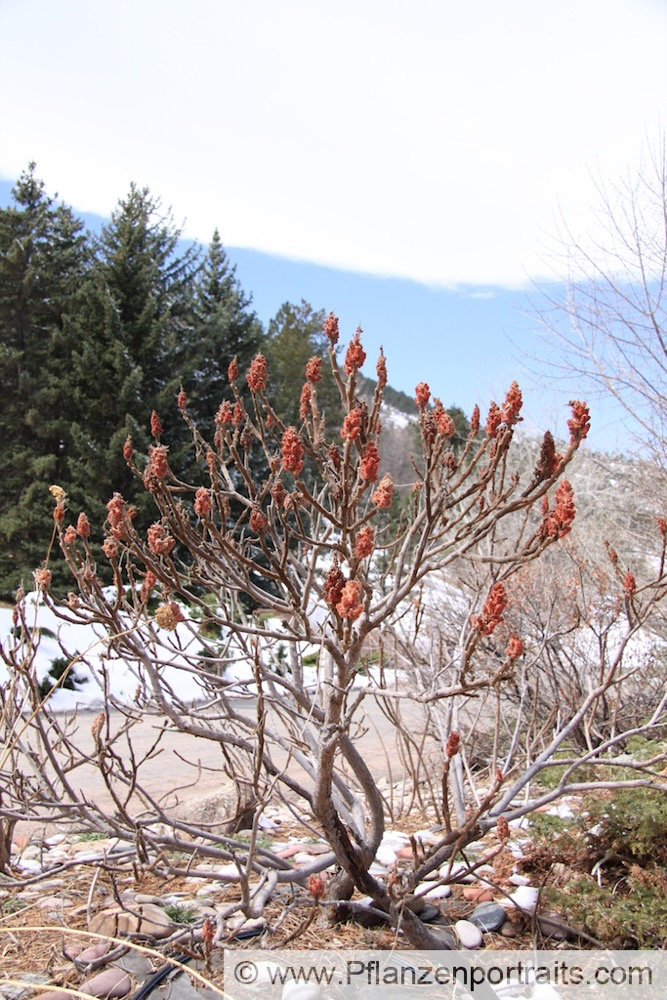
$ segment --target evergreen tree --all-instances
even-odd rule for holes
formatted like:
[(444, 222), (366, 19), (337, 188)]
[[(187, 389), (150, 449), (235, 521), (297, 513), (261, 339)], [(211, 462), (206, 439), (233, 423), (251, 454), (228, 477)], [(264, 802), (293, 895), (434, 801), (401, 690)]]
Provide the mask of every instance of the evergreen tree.
[[(273, 404), (286, 424), (298, 425), (300, 421), (299, 412), (300, 393), (305, 380), (305, 366), (311, 357), (327, 358), (329, 342), (323, 332), (326, 315), (325, 310), (314, 310), (310, 304), (302, 299), (298, 305), (287, 302), (283, 304), (269, 325), (266, 351), (270, 375), (269, 387)], [(342, 410), (340, 396), (329, 366), (322, 365), (322, 381), (316, 385), (319, 410), (325, 414), (328, 434), (337, 434), (342, 422)]]
[[(188, 397), (188, 411), (204, 434), (210, 432), (220, 403), (229, 396), (228, 369), (230, 362), (236, 356), (241, 374), (246, 372), (255, 354), (262, 348), (264, 332), (261, 324), (251, 307), (252, 297), (245, 294), (236, 276), (236, 268), (230, 264), (219, 234), (216, 228), (196, 281), (194, 306), (195, 328), (184, 359), (183, 381)], [(240, 378), (239, 387), (245, 386), (245, 380)]]
[(73, 401), (70, 360), (73, 347), (68, 331), (70, 314), (75, 307), (76, 293), (88, 269), (89, 251), (82, 224), (68, 207), (47, 196), (43, 183), (35, 177), (35, 164), (31, 164), (13, 189), (13, 204), (0, 212), (0, 377), (2, 384), (0, 451), (3, 473), (0, 482), (0, 592), (7, 598), (21, 582), (28, 588), (32, 585), (32, 571), (44, 561), (52, 530), (52, 504), (47, 487), (69, 481), (72, 443), (69, 431)]
[(79, 416), (73, 431), (79, 457), (76, 476), (95, 505), (94, 518), (104, 518), (104, 504), (115, 490), (122, 492), (126, 500), (140, 500), (148, 517), (150, 504), (125, 465), (121, 450), (126, 437), (131, 434), (137, 456), (148, 453), (151, 412), (158, 411), (165, 427), (163, 442), (170, 446), (172, 463), (179, 464), (188, 434), (179, 416), (176, 401), (184, 362), (192, 332), (192, 289), (198, 251), (194, 246), (179, 252), (180, 231), (147, 189), (132, 185), (126, 198), (120, 202), (97, 242), (95, 263), (82, 294), (76, 322), (85, 346), (76, 359), (76, 403)]

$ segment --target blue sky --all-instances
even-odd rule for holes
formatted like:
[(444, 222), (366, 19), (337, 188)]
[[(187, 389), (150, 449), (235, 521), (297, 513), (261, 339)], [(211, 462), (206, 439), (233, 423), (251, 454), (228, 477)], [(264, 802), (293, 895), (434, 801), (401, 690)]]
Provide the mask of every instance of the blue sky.
[(216, 225), (265, 323), (282, 301), (306, 298), (315, 306), (335, 309), (349, 334), (361, 322), (371, 356), (382, 342), (388, 357), (392, 384), (409, 392), (424, 377), (442, 398), (465, 407), (501, 395), (513, 376), (524, 385), (529, 414), (539, 426), (561, 414), (573, 387), (530, 392), (524, 357), (542, 350), (528, 318), (526, 288), (554, 277), (544, 251), (564, 220), (581, 240), (595, 235), (596, 181), (604, 183), (636, 169), (643, 145), (665, 125), (667, 10), (663, 0), (483, 0), (318, 0), (113, 0), (2, 0), (0, 7), (0, 178), (10, 182), (34, 159), (49, 191), (57, 191), (77, 211), (107, 217), (132, 180), (148, 187), (174, 210), (187, 236), (206, 243)]

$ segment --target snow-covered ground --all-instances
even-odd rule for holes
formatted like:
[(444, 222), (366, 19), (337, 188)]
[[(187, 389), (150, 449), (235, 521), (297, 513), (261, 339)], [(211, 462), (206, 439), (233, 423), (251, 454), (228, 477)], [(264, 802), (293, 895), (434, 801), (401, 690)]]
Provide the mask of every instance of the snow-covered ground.
[[(35, 642), (34, 668), (38, 682), (47, 678), (55, 661), (82, 654), (82, 659), (74, 663), (71, 675), (75, 681), (75, 690), (57, 687), (50, 696), (50, 707), (57, 712), (80, 710), (99, 711), (105, 704), (105, 683), (110, 697), (125, 704), (134, 700), (138, 684), (143, 680), (137, 665), (110, 650), (106, 634), (100, 626), (63, 621), (43, 601), (36, 592), (26, 596), (26, 621)], [(168, 633), (160, 632), (160, 675), (167, 690), (171, 689), (184, 702), (195, 702), (211, 694), (204, 689), (194, 666), (203, 644), (197, 633), (199, 621), (187, 620)], [(233, 696), (246, 696), (255, 693), (253, 668), (244, 651), (233, 643), (225, 649), (224, 679), (227, 693)], [(16, 646), (12, 608), (0, 608), (0, 642), (6, 653)], [(285, 668), (286, 656), (282, 663), (276, 657), (281, 648), (286, 653), (287, 642), (275, 641), (265, 647), (263, 661), (279, 672)], [(355, 688), (380, 683), (380, 670), (371, 666), (355, 679)], [(304, 686), (314, 690), (322, 680), (317, 665), (303, 666)], [(316, 645), (301, 645), (302, 656), (314, 661), (319, 651)], [(265, 629), (280, 630), (281, 622), (267, 618), (262, 624)], [(7, 668), (0, 658), (0, 683), (5, 683), (9, 677)], [(146, 637), (150, 639), (151, 631), (147, 628)], [(383, 684), (387, 683), (386, 669)], [(398, 679), (389, 671), (392, 680)]]

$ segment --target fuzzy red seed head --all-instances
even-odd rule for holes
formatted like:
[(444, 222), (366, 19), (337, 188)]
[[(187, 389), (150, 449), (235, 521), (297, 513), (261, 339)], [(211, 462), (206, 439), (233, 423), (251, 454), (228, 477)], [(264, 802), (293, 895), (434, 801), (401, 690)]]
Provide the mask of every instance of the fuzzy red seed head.
[(77, 535), (83, 539), (89, 538), (91, 531), (91, 527), (88, 519), (85, 513), (80, 513), (77, 520), (76, 529)]
[(304, 466), (304, 448), (295, 428), (291, 426), (284, 431), (282, 438), (281, 451), (282, 467), (287, 471), (291, 472), (295, 475), (301, 472)]
[(361, 583), (356, 580), (348, 580), (344, 587), (339, 601), (336, 606), (336, 609), (341, 618), (345, 618), (352, 621), (359, 617), (363, 610), (362, 596), (363, 594)]
[(132, 436), (129, 434), (123, 446), (123, 456), (125, 461), (129, 463), (132, 459), (133, 455), (133, 447)]
[(260, 536), (267, 531), (269, 525), (266, 517), (262, 511), (258, 508), (254, 508), (250, 514), (249, 523), (251, 530)]
[(217, 412), (215, 420), (217, 425), (232, 424), (232, 407), (229, 401), (224, 401), (220, 406)]
[(480, 411), (479, 407), (476, 403), (471, 416), (470, 423), (470, 434), (473, 438), (479, 431), (480, 427)]
[(358, 559), (363, 559), (370, 555), (373, 551), (375, 538), (375, 533), (372, 527), (368, 525), (360, 530), (356, 538), (355, 545), (355, 553)]
[(379, 450), (374, 442), (368, 442), (364, 450), (360, 468), (361, 477), (368, 482), (375, 482), (378, 476), (380, 460)]
[(202, 518), (206, 518), (210, 515), (211, 509), (211, 498), (210, 491), (204, 487), (199, 487), (196, 492), (194, 503), (194, 510), (197, 516)]
[(558, 537), (561, 537), (568, 533), (576, 516), (573, 488), (568, 480), (562, 480), (556, 490), (555, 499), (554, 517), (558, 523), (559, 529)]
[(308, 361), (306, 365), (305, 376), (307, 380), (312, 383), (317, 383), (321, 381), (322, 377), (321, 368), (322, 364), (322, 360), (320, 357), (313, 356)]
[(637, 588), (636, 580), (634, 576), (631, 572), (627, 572), (624, 578), (623, 585), (625, 594), (629, 597), (633, 597), (635, 595)]
[(150, 431), (152, 436), (157, 439), (160, 437), (163, 432), (163, 427), (159, 415), (154, 409), (151, 414), (150, 423)]
[(339, 328), (338, 319), (332, 311), (324, 322), (324, 333), (331, 343), (332, 347), (338, 343), (339, 337)]
[(510, 839), (510, 832), (509, 825), (506, 818), (503, 816), (499, 816), (497, 820), (496, 829), (499, 840), (504, 844)]
[(337, 562), (334, 562), (326, 577), (324, 584), (324, 599), (329, 607), (335, 608), (341, 599), (345, 583), (345, 579), (343, 574), (339, 567)]
[(183, 412), (187, 409), (187, 396), (185, 391), (181, 385), (181, 387), (177, 397), (177, 404), (180, 411)]
[(380, 481), (377, 488), (372, 495), (371, 499), (378, 509), (386, 509), (390, 507), (392, 502), (393, 496), (394, 486), (392, 478), (390, 474), (386, 474)]
[(420, 410), (424, 410), (428, 405), (431, 396), (429, 385), (423, 381), (417, 384), (415, 391), (415, 397), (417, 406)]
[(507, 646), (505, 650), (505, 655), (510, 661), (514, 661), (523, 655), (524, 650), (523, 643), (519, 636), (515, 633), (511, 631)]
[(252, 393), (256, 393), (265, 390), (268, 379), (268, 371), (266, 359), (263, 354), (258, 353), (252, 362), (250, 368), (246, 377), (247, 383)]
[(307, 418), (312, 413), (312, 394), (311, 383), (307, 381), (302, 387), (300, 399), (299, 415), (302, 420)]
[(307, 890), (314, 900), (319, 900), (323, 898), (326, 890), (326, 877), (322, 874), (311, 874), (308, 878), (306, 884)]
[(159, 445), (154, 447), (149, 447), (149, 467), (151, 475), (159, 479), (164, 479), (168, 472), (168, 464), (167, 460), (168, 452), (168, 447), (163, 445)]
[(499, 408), (495, 402), (492, 402), (489, 409), (485, 427), (487, 436), (490, 438), (495, 438), (499, 427), (502, 422), (502, 414)]
[(607, 550), (608, 557), (614, 566), (618, 565), (619, 558), (616, 550), (612, 547), (608, 541), (605, 541), (605, 546)]
[(354, 440), (358, 438), (362, 428), (364, 413), (362, 407), (355, 407), (349, 414), (345, 416), (342, 427), (340, 432), (342, 437), (347, 440)]
[(276, 481), (271, 489), (271, 494), (273, 499), (277, 506), (282, 506), (285, 498), (285, 489), (283, 483), (280, 481)]
[(562, 460), (562, 455), (556, 452), (554, 439), (550, 431), (546, 431), (544, 435), (539, 458), (534, 471), (535, 478), (541, 480), (550, 478), (555, 475)]
[(567, 423), (568, 429), (570, 433), (570, 445), (576, 444), (585, 439), (590, 429), (590, 416), (588, 407), (584, 402), (578, 401), (570, 401), (569, 405), (572, 409), (572, 414)]
[(48, 568), (43, 567), (36, 570), (34, 574), (35, 582), (38, 588), (45, 592), (48, 590), (52, 580), (52, 573)]
[(241, 401), (237, 400), (234, 405), (232, 413), (232, 424), (236, 427), (240, 426), (245, 417), (245, 411)]
[(656, 518), (658, 529), (660, 533), (663, 537), (667, 537), (667, 518), (661, 517)]
[(152, 571), (148, 570), (145, 575), (140, 594), (140, 599), (144, 604), (148, 599), (152, 591), (156, 584), (157, 580), (156, 576)]
[(63, 540), (64, 544), (70, 546), (76, 543), (77, 537), (77, 532), (73, 525), (69, 525), (65, 531), (63, 536)]
[(57, 524), (61, 524), (63, 522), (65, 515), (65, 508), (63, 504), (58, 503), (53, 509), (53, 519)]
[(449, 734), (445, 748), (445, 756), (450, 759), (459, 753), (460, 745), (460, 734), (456, 731), (454, 731)]
[(491, 635), (497, 626), (504, 620), (503, 615), (508, 603), (507, 595), (503, 583), (497, 582), (492, 586), (488, 596), (483, 607), (481, 615), (474, 619), (474, 624), (478, 631), (483, 635)]
[(455, 425), (450, 415), (448, 414), (440, 400), (436, 398), (433, 416), (438, 433), (445, 437), (451, 437), (455, 435), (456, 431)]
[(175, 539), (169, 534), (161, 523), (157, 522), (148, 528), (147, 535), (148, 546), (151, 552), (156, 555), (167, 555), (173, 548), (175, 544)]
[(381, 391), (387, 386), (387, 375), (386, 360), (381, 346), (380, 348), (380, 352), (376, 366), (376, 370), (378, 386)]
[(516, 381), (513, 381), (507, 393), (501, 412), (502, 421), (508, 426), (513, 426), (521, 419), (519, 415), (522, 407), (522, 394)]
[(118, 544), (114, 537), (109, 536), (103, 541), (102, 549), (106, 557), (111, 561), (115, 560), (117, 558), (119, 550)]
[(215, 924), (208, 915), (206, 917), (202, 926), (202, 940), (205, 946), (209, 951), (212, 947), (215, 935)]
[(230, 383), (232, 383), (238, 378), (239, 372), (239, 367), (236, 355), (234, 356), (228, 366), (227, 376)]
[(348, 347), (345, 357), (344, 365), (346, 373), (349, 375), (356, 373), (363, 365), (366, 359), (366, 355), (361, 343), (361, 334), (363, 330), (359, 327)]

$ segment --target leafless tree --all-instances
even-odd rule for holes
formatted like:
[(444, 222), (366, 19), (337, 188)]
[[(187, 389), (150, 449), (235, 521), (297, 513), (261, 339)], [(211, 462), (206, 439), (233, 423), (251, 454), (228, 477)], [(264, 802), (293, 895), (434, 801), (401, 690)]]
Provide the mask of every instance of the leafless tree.
[[(338, 365), (338, 323), (328, 318), (329, 359), (344, 407), (343, 427), (327, 430), (317, 399), (320, 359), (309, 361), (301, 399), (300, 427), (285, 427), (264, 394), (269, 374), (259, 354), (246, 375), (253, 405), (247, 409), (238, 388), (239, 371), (230, 365), (230, 393), (217, 414), (215, 441), (208, 443), (191, 422), (184, 393), (178, 399), (208, 482), (204, 487), (181, 482), (171, 471), (158, 414), (152, 416), (153, 447), (142, 460), (126, 442), (125, 459), (154, 497), (159, 517), (145, 534), (135, 529), (132, 510), (117, 493), (109, 502), (104, 551), (115, 575), (113, 588), (101, 585), (89, 542), (91, 528), (84, 514), (69, 525), (65, 490), (54, 486), (55, 521), (61, 548), (78, 586), (65, 602), (52, 600), (48, 565), (35, 573), (41, 600), (65, 622), (82, 622), (96, 629), (105, 657), (68, 650), (71, 664), (86, 663), (99, 680), (107, 704), (88, 734), (53, 712), (37, 683), (35, 660), (38, 637), (27, 602), (17, 604), (14, 637), (1, 651), (10, 677), (2, 689), (5, 732), (0, 814), (7, 825), (22, 817), (72, 819), (120, 839), (137, 862), (161, 871), (238, 882), (242, 899), (232, 907), (257, 917), (280, 886), (305, 886), (335, 913), (357, 888), (416, 948), (444, 946), (410, 908), (418, 883), (484, 832), (498, 825), (497, 853), (508, 838), (507, 821), (584, 784), (576, 779), (581, 764), (613, 759), (622, 745), (617, 732), (575, 753), (556, 791), (530, 792), (579, 724), (587, 725), (600, 702), (624, 682), (626, 645), (664, 593), (664, 532), (658, 534), (660, 552), (653, 576), (643, 586), (621, 581), (622, 638), (579, 703), (567, 706), (556, 720), (516, 715), (503, 743), (502, 690), (542, 655), (542, 645), (529, 650), (508, 625), (514, 584), (532, 563), (569, 533), (575, 517), (573, 490), (564, 476), (590, 426), (586, 405), (573, 402), (567, 444), (559, 451), (548, 433), (523, 476), (514, 471), (510, 454), (523, 400), (515, 383), (501, 405), (491, 404), (484, 428), (475, 410), (466, 447), (452, 450), (453, 422), (423, 382), (416, 388), (422, 446), (409, 505), (398, 519), (389, 516), (394, 489), (390, 476), (380, 478), (381, 402), (386, 379), (384, 357), (377, 362), (378, 385), (372, 405), (361, 404), (354, 389), (365, 355), (358, 332)], [(369, 872), (385, 830), (387, 799), (357, 745), (358, 724), (370, 696), (381, 702), (399, 729), (418, 784), (425, 750), (401, 722), (410, 707), (423, 711), (439, 750), (425, 793), (442, 819), (443, 833), (435, 843), (416, 843), (414, 866), (383, 881)], [(219, 746), (221, 771), (236, 782), (236, 801), (224, 826), (192, 821), (146, 787), (132, 741), (134, 728), (146, 717), (155, 721), (155, 753), (170, 730)], [(308, 868), (299, 867), (260, 846), (257, 835), (263, 810), (276, 797), (286, 803), (299, 823), (324, 835), (332, 851)], [(483, 789), (470, 757), (481, 706), (496, 733)], [(137, 690), (132, 699), (116, 697), (111, 679), (119, 661), (132, 665)], [(92, 766), (99, 772), (100, 795), (82, 793), (78, 769)], [(653, 762), (638, 762), (636, 783), (664, 787)], [(643, 732), (664, 722), (664, 695), (651, 707)], [(172, 673), (196, 683), (196, 697), (186, 696)], [(374, 663), (371, 682), (359, 688), (359, 668)], [(249, 841), (234, 834), (243, 817), (251, 823)], [(110, 707), (122, 713), (121, 727), (112, 728)], [(466, 566), (465, 581), (454, 587), (454, 570)], [(326, 884), (319, 873), (334, 864), (337, 872)], [(314, 679), (307, 670), (309, 657), (317, 661)], [(254, 474), (261, 456), (266, 473)]]
[[(648, 144), (638, 171), (612, 185), (599, 183), (595, 231), (583, 237), (564, 222), (548, 253), (557, 283), (553, 292), (549, 286), (539, 289), (549, 306), (538, 311), (549, 335), (548, 355), (556, 372), (588, 392), (596, 390), (614, 400), (635, 440), (635, 451), (657, 459), (663, 469), (667, 467), (667, 340), (666, 306), (667, 286), (667, 165), (664, 134), (654, 145)], [(555, 356), (550, 352), (554, 342), (558, 349)]]

